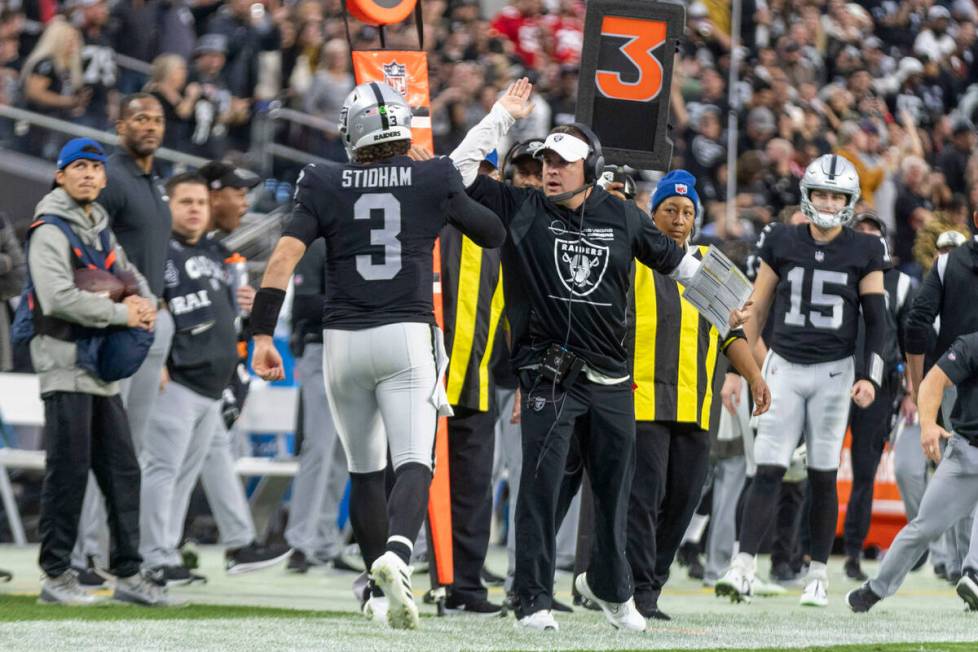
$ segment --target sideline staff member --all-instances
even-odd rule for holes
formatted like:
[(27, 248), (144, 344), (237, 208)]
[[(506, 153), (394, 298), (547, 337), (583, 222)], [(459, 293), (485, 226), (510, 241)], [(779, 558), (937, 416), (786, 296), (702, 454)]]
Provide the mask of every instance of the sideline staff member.
[(517, 120), (530, 114), (532, 87), (525, 78), (514, 83), (483, 120), (472, 129), (452, 156), (472, 197), (500, 215), (509, 232), (502, 253), (507, 312), (512, 329), (513, 362), (521, 377), (524, 460), (516, 516), (516, 608), (520, 626), (540, 630), (559, 629), (551, 611), (556, 527), (580, 483), (581, 470), (576, 468), (563, 488), (565, 465), (573, 439), (587, 468), (595, 498), (597, 519), (591, 569), (574, 580), (579, 593), (599, 604), (613, 627), (642, 632), (647, 624), (632, 601), (632, 578), (625, 555), (627, 506), (634, 463), (635, 421), (625, 340), (627, 298), (634, 259), (685, 280), (697, 269), (698, 263), (667, 237), (633, 204), (622, 202), (594, 184), (604, 168), (599, 141), (584, 125), (555, 127), (536, 156), (543, 160), (544, 192), (505, 185), (477, 174), (479, 164)]
[[(719, 354), (724, 352), (738, 372), (748, 380), (756, 405), (755, 416), (767, 411), (771, 395), (742, 330), (731, 331), (722, 341), (717, 330), (682, 297), (678, 282), (639, 264), (635, 272), (634, 369), (636, 416), (636, 473), (632, 486), (628, 522), (628, 556), (634, 577), (636, 606), (643, 617), (670, 620), (658, 607), (658, 598), (668, 578), (671, 565), (699, 501), (709, 467), (710, 441), (709, 431), (714, 371)], [(696, 179), (684, 170), (674, 170), (660, 180), (651, 199), (652, 218), (658, 228), (679, 244), (685, 244), (691, 237), (699, 201), (695, 187)], [(708, 250), (707, 246), (692, 247), (694, 256), (701, 257)]]

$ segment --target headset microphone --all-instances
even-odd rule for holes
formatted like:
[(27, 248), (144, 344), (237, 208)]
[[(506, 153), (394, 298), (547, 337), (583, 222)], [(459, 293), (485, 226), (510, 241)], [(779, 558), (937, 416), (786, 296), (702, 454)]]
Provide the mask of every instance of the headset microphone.
[(594, 186), (594, 183), (588, 183), (573, 190), (550, 196), (547, 196), (549, 200), (555, 203), (558, 203), (566, 201), (579, 194), (586, 191)]

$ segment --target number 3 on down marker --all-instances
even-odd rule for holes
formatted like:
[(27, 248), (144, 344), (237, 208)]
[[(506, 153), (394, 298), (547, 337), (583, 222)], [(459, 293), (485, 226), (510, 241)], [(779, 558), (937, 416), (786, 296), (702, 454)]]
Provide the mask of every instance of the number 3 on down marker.
[(662, 89), (663, 71), (661, 63), (651, 52), (665, 42), (667, 33), (667, 22), (612, 16), (603, 18), (601, 37), (624, 38), (629, 40), (619, 49), (638, 70), (638, 79), (634, 82), (623, 82), (620, 71), (596, 70), (595, 78), (597, 89), (606, 97), (626, 101), (647, 102), (656, 98)]

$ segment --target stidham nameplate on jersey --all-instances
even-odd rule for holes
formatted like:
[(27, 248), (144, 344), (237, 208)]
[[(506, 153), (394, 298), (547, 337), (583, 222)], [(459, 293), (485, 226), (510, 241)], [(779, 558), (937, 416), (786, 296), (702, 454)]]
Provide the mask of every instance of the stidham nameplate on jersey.
[(752, 285), (743, 273), (715, 246), (711, 246), (691, 280), (685, 287), (684, 298), (689, 302), (709, 321), (719, 330), (721, 337), (725, 338), (730, 330), (729, 321), (731, 313), (745, 304), (752, 292)]

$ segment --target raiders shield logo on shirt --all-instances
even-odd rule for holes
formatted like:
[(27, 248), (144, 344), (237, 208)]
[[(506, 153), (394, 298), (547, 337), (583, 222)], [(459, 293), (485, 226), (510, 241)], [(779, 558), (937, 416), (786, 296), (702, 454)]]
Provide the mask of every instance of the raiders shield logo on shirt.
[(609, 253), (609, 247), (595, 244), (583, 238), (571, 241), (558, 238), (555, 242), (555, 263), (562, 282), (567, 289), (577, 296), (585, 296), (591, 293), (600, 283), (607, 268)]

